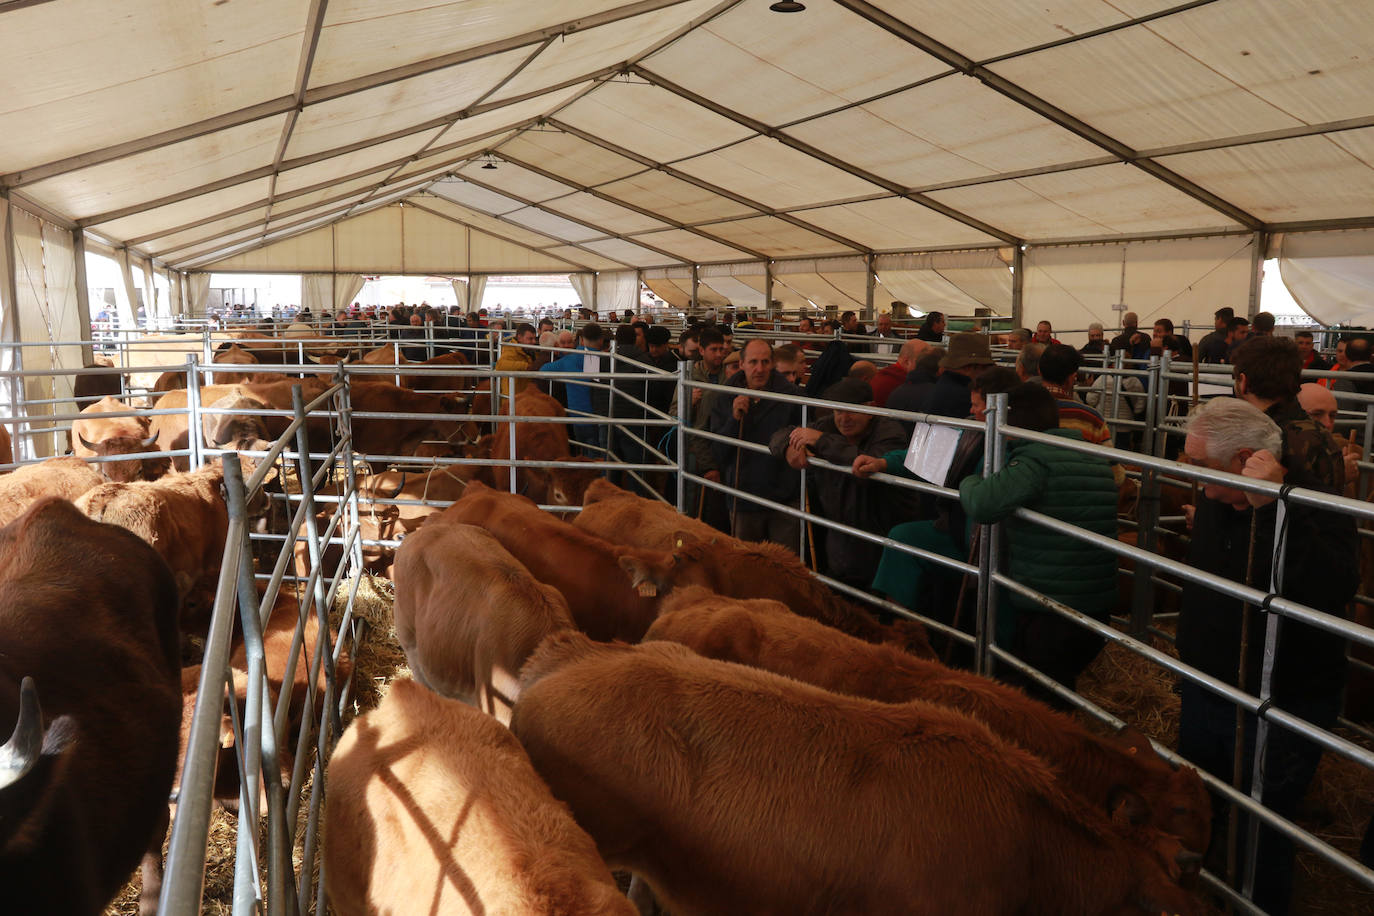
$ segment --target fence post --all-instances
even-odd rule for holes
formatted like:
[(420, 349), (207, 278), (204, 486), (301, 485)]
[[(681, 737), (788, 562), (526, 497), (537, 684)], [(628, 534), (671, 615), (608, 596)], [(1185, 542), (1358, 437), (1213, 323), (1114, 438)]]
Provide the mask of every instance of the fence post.
[[(309, 445), (305, 419), (303, 391), (301, 384), (292, 385), (292, 399), (294, 418), (300, 421), (296, 434), (298, 476), (301, 489), (301, 497), (306, 506), (304, 521), (307, 537), (307, 546), (311, 569), (321, 573), (315, 577), (314, 604), (320, 619), (319, 641), (325, 644), (326, 688), (326, 700), (335, 694), (335, 670), (333, 666), (328, 634), (328, 608), (324, 607), (326, 592), (322, 576), (322, 547), (317, 526)], [(337, 723), (338, 710), (330, 710)]]
[[(1272, 681), (1283, 615), (1273, 611), (1263, 613), (1266, 623), (1265, 639), (1261, 669), (1261, 681), (1257, 695), (1263, 710), (1272, 696)], [(1257, 715), (1255, 730), (1255, 749), (1253, 761), (1250, 794), (1256, 803), (1263, 804), (1264, 775), (1270, 727), (1264, 715)], [(1269, 591), (1276, 595), (1283, 577), (1283, 565), (1285, 561), (1285, 541), (1283, 537), (1288, 509), (1286, 499), (1280, 499), (1276, 506)], [(1251, 815), (1247, 832), (1244, 896), (1253, 901), (1260, 825), (1258, 819)], [(1244, 738), (1243, 732), (1234, 736), (1237, 744)], [(1241, 664), (1245, 666), (1246, 660), (1241, 658)]]
[[(509, 457), (512, 462), (509, 468), (509, 491), (513, 494), (518, 493), (517, 482), (517, 468), (514, 462), (516, 458), (516, 406), (514, 392), (515, 379), (510, 378), (510, 387), (507, 401), (508, 417)], [(500, 386), (501, 378), (497, 376), (493, 367), (492, 374), (492, 385), (493, 391)]]
[(339, 363), (336, 368), (336, 380), (340, 387), (336, 400), (339, 417), (339, 428), (348, 439), (348, 447), (345, 451), (346, 478), (348, 490), (350, 531), (346, 532), (346, 537), (352, 539), (352, 549), (353, 575), (362, 575), (363, 563), (359, 516), (360, 512), (358, 495), (356, 483), (357, 479), (355, 457), (353, 445), (351, 407), (351, 386), (350, 377), (343, 363)]
[[(997, 610), (996, 584), (992, 578), (998, 567), (1001, 524), (980, 525), (979, 573), (976, 597), (977, 607), (975, 622), (975, 663), (977, 672), (991, 677), (993, 671), (993, 658), (991, 647), (995, 641)], [(1004, 452), (1000, 429), (1006, 424), (1006, 394), (998, 393), (989, 396), (985, 427), (983, 477), (988, 477), (1000, 470)]]
[[(1139, 498), (1137, 506), (1137, 546), (1153, 553), (1156, 545), (1156, 531), (1159, 515), (1160, 484), (1157, 469), (1142, 466)], [(1130, 634), (1136, 638), (1147, 642), (1148, 627), (1153, 616), (1154, 586), (1152, 579), (1156, 568), (1147, 561), (1137, 560), (1133, 577)], [(1154, 456), (1160, 449), (1156, 442), (1165, 436), (1155, 428), (1161, 418), (1159, 395), (1162, 387), (1167, 391), (1167, 381), (1162, 377), (1160, 357), (1151, 356), (1149, 365), (1145, 423), (1142, 452)]]
[(687, 387), (688, 375), (692, 362), (682, 359), (678, 364), (677, 393), (677, 418), (678, 422), (676, 439), (677, 443), (676, 455), (678, 464), (676, 505), (679, 513), (686, 514), (685, 493), (687, 456), (686, 447), (686, 427), (690, 425), (691, 409), (690, 398), (692, 390)]
[[(604, 427), (605, 433), (605, 451), (604, 460), (610, 461), (617, 456), (612, 446), (616, 437), (616, 426), (609, 421)], [(607, 380), (609, 384), (606, 419), (610, 421), (614, 419), (615, 411), (616, 381), (613, 377)], [(617, 370), (617, 343), (613, 335), (609, 343), (610, 358), (608, 363), (612, 376)], [(609, 478), (610, 470), (602, 472)]]
[(191, 353), (187, 358), (186, 372), (187, 377), (188, 436), (187, 441), (190, 452), (188, 463), (191, 470), (199, 469), (203, 463), (202, 446), (202, 420), (200, 398), (201, 392), (197, 357)]
[[(798, 501), (798, 509), (804, 513), (808, 511), (807, 504), (807, 487), (808, 483), (807, 468), (805, 464), (800, 470), (800, 483)], [(808, 524), (808, 519), (800, 519), (799, 526), (798, 555), (802, 561), (803, 565), (806, 565), (806, 535)], [(808, 424), (807, 419), (809, 405), (803, 403), (801, 407), (800, 428), (806, 428)], [(820, 570), (813, 570), (819, 574)]]

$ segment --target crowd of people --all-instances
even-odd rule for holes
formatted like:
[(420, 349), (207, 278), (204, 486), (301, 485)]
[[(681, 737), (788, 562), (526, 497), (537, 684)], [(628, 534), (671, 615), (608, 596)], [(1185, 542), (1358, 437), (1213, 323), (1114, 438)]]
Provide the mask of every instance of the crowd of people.
[[(986, 333), (900, 337), (881, 321), (866, 341), (824, 339), (829, 329), (804, 320), (793, 343), (752, 336), (737, 349), (727, 329), (705, 324), (686, 328), (671, 348), (665, 328), (626, 332), (618, 353), (633, 353), (656, 341), (657, 365), (670, 370), (679, 358), (692, 361), (687, 378), (714, 388), (691, 387), (687, 419), (706, 436), (688, 436), (685, 469), (708, 483), (688, 487), (685, 511), (743, 540), (772, 541), (811, 554), (806, 558), (829, 576), (971, 633), (973, 604), (967, 578), (944, 564), (875, 543), (858, 532), (883, 536), (956, 561), (972, 561), (983, 525), (1003, 521), (1005, 571), (1020, 588), (1000, 588), (995, 642), (1024, 662), (1071, 689), (1106, 643), (1093, 630), (1048, 609), (1030, 590), (1103, 624), (1122, 610), (1114, 552), (1016, 515), (1024, 507), (1100, 536), (1116, 538), (1123, 466), (1102, 454), (1058, 447), (1053, 439), (1123, 445), (1097, 405), (1143, 399), (1143, 390), (1113, 375), (1090, 376), (1092, 356), (1122, 347), (1133, 357), (1164, 351), (1191, 361), (1194, 346), (1164, 319), (1147, 336), (1127, 313), (1123, 330), (1109, 340), (1100, 326), (1079, 350), (1058, 341), (1049, 322), (1006, 336), (1015, 366), (1000, 365)], [(1327, 384), (1302, 384), (1301, 371), (1325, 366), (1309, 335), (1276, 337), (1262, 315), (1244, 325), (1221, 310), (1214, 331), (1197, 344), (1199, 358), (1231, 365), (1233, 395), (1208, 399), (1183, 420), (1185, 433), (1172, 449), (1183, 462), (1266, 481), (1339, 495), (1359, 471), (1352, 446), (1334, 438), (1335, 400)], [(1270, 593), (1332, 615), (1347, 618), (1358, 583), (1357, 534), (1351, 517), (1290, 502), (1285, 516), (1283, 566), (1271, 579), (1276, 501), (1238, 489), (1208, 483), (1187, 510), (1191, 531), (1190, 566)], [(1243, 602), (1199, 583), (1184, 582), (1177, 641), (1183, 663), (1250, 693), (1259, 693), (1267, 617), (1260, 602)], [(915, 476), (906, 464), (914, 424), (866, 412), (863, 407), (887, 407), (947, 418), (983, 421), (994, 394), (1006, 394), (1008, 423), (1053, 438), (1010, 441), (1003, 468), (984, 477), (982, 433), (964, 430), (941, 478), (925, 481), (958, 491), (958, 500), (917, 495), (873, 475)], [(1345, 677), (1345, 643), (1338, 635), (1284, 618), (1270, 685), (1271, 704), (1322, 728), (1334, 727)], [(1223, 781), (1230, 782), (1236, 757), (1236, 707), (1230, 700), (1185, 681), (1179, 751)], [(1291, 819), (1315, 773), (1321, 747), (1285, 728), (1272, 728), (1264, 779), (1265, 805)], [(1262, 826), (1255, 898), (1270, 912), (1285, 913), (1292, 892), (1293, 845), (1281, 832)], [(1353, 376), (1335, 381), (1335, 389), (1360, 391), (1373, 367), (1365, 338), (1343, 340), (1334, 367)], [(545, 365), (551, 371), (589, 371), (586, 354), (601, 354), (605, 332), (588, 324), (573, 353)], [(803, 540), (798, 507), (855, 531), (813, 525)], [(1257, 724), (1251, 715), (1243, 731), (1244, 773), (1250, 773)], [(896, 361), (880, 369), (865, 358), (890, 338)], [(1055, 703), (1062, 700), (1006, 669), (998, 674)], [(594, 415), (605, 410), (591, 400), (575, 400), (576, 383), (568, 382), (567, 403)], [(803, 424), (802, 394), (832, 402), (834, 410), (811, 409)], [(1219, 798), (1215, 849), (1223, 849), (1227, 805)], [(675, 381), (667, 380), (660, 402), (676, 416)]]

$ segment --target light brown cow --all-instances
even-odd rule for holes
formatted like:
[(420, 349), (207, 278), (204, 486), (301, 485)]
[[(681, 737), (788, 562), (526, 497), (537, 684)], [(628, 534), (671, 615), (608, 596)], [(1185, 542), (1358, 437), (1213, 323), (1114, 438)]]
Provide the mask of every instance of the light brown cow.
[(547, 634), (574, 626), (565, 598), (554, 586), (542, 584), (486, 530), (467, 524), (429, 523), (405, 540), (396, 554), (394, 623), (397, 637), (417, 681), (440, 693), (473, 704), (508, 724), (510, 706), (518, 695), (518, 674), (524, 662)]
[[(179, 712), (177, 594), (170, 572), (156, 552), (124, 530), (88, 520), (62, 499), (45, 499), (0, 532), (0, 736), (17, 736), (0, 754), (0, 873), (4, 880), (4, 911), (17, 914), (99, 914), (145, 855), (142, 913), (154, 913), (159, 888), (161, 848), (167, 825), (167, 800), (176, 763)], [(36, 695), (20, 686), (29, 677), (36, 683)]]
[(706, 523), (677, 511), (674, 507), (660, 501), (640, 497), (612, 484), (608, 480), (600, 479), (588, 484), (583, 499), (583, 511), (573, 516), (572, 523), (584, 530), (615, 543), (631, 543), (656, 550), (671, 551), (676, 548), (679, 533), (684, 531), (706, 541), (717, 538), (740, 545), (747, 543), (723, 534)]
[(81, 410), (81, 417), (73, 422), (71, 437), (73, 453), (83, 459), (154, 453), (148, 457), (132, 457), (124, 460), (91, 462), (106, 480), (117, 482), (155, 479), (170, 471), (171, 463), (167, 457), (157, 455), (156, 434), (149, 434), (149, 418), (133, 416), (125, 417), (107, 417), (103, 414), (129, 412), (130, 407), (117, 399), (107, 396)]
[(621, 895), (593, 843), (538, 778), (516, 739), (496, 721), (461, 703), (438, 696), (409, 680), (396, 680), (379, 707), (356, 720), (341, 739), (329, 762), (324, 851), (327, 896), (339, 916), (388, 913), (425, 913), (434, 916), (472, 916), (479, 913), (530, 916), (635, 916), (636, 909)]
[[(518, 459), (541, 460), (568, 460), (571, 456), (567, 426), (559, 423), (544, 423), (515, 421), (515, 455)], [(529, 385), (513, 399), (517, 417), (566, 417), (566, 411), (558, 401)], [(517, 468), (517, 491), (541, 504), (548, 503), (550, 478), (549, 469)], [(496, 425), (492, 440), (491, 458), (498, 461), (511, 459), (510, 422), (506, 421)], [(507, 488), (509, 479), (509, 467), (493, 466), (489, 482), (499, 488)], [(503, 402), (509, 410), (509, 400)]]
[(657, 614), (657, 593), (651, 585), (635, 589), (621, 566), (629, 558), (642, 562), (661, 562), (661, 554), (612, 544), (569, 525), (539, 508), (526, 497), (494, 490), (475, 480), (469, 483), (462, 498), (427, 524), (450, 522), (478, 525), (489, 531), (539, 581), (556, 587), (564, 596), (577, 627), (597, 638), (638, 641)]
[(960, 713), (918, 701), (897, 707), (835, 694), (772, 673), (702, 658), (684, 647), (659, 642), (637, 646), (601, 645), (567, 630), (548, 639), (527, 664), (511, 727), (555, 796), (568, 804), (611, 868), (628, 868), (645, 879), (671, 912), (751, 916), (836, 913), (917, 916), (940, 914), (1086, 916), (1199, 912), (1196, 902), (1177, 885), (1177, 841), (1147, 828), (1119, 827), (1059, 787), (1049, 766)]
[[(257, 357), (237, 344), (231, 344), (215, 353), (212, 360), (214, 364), (243, 365), (256, 366), (261, 362)], [(256, 373), (252, 371), (244, 372), (233, 372), (216, 370), (212, 373), (211, 384), (228, 385), (250, 381)]]
[(1178, 837), (1185, 847), (1203, 853), (1210, 837), (1211, 812), (1208, 791), (1193, 768), (1173, 769), (1138, 732), (1112, 739), (1091, 734), (1076, 721), (1032, 699), (1019, 690), (978, 675), (917, 658), (887, 646), (872, 645), (791, 613), (777, 601), (734, 601), (696, 588), (674, 591), (663, 603), (659, 617), (644, 637), (683, 643), (703, 656), (761, 668), (836, 692), (891, 703), (923, 700), (964, 712), (984, 723), (1000, 737), (1036, 754), (1056, 768), (1066, 790), (1075, 792), (1105, 813), (1154, 827)]
[(11, 438), (8, 428), (4, 425), (0, 423), (0, 464), (8, 465), (14, 462)]
[(0, 524), (8, 524), (20, 516), (36, 501), (49, 495), (72, 501), (104, 482), (100, 474), (87, 463), (76, 457), (64, 456), (21, 467), (8, 474), (0, 476)]
[(224, 470), (217, 462), (193, 472), (170, 474), (156, 481), (138, 481), (127, 483), (104, 483), (75, 500), (78, 508), (94, 520), (115, 524), (134, 532), (158, 551), (172, 570), (183, 602), (181, 621), (184, 636), (203, 635), (209, 623), (228, 525), (228, 512), (222, 492)]

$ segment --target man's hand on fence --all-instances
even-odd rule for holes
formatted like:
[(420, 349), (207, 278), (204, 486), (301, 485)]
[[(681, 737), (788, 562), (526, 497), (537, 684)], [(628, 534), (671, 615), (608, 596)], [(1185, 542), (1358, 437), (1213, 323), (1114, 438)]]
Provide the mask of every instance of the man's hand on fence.
[(856, 476), (867, 478), (875, 474), (886, 470), (886, 459), (880, 456), (860, 455), (855, 458), (852, 467), (852, 473)]
[(732, 410), (733, 415), (736, 420), (742, 420), (745, 414), (749, 411), (752, 401), (749, 395), (740, 395), (733, 400)]
[[(1283, 483), (1286, 470), (1276, 457), (1270, 451), (1261, 449), (1251, 455), (1241, 472), (1243, 476), (1258, 480), (1266, 480), (1276, 483)], [(1251, 506), (1259, 508), (1275, 501), (1273, 497), (1261, 493), (1247, 492), (1246, 497)]]

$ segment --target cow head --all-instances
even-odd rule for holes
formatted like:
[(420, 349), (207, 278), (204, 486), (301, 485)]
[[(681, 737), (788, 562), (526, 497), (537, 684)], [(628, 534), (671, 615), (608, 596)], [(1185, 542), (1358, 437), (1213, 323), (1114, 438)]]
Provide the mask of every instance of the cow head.
[(1158, 755), (1147, 737), (1137, 729), (1126, 726), (1115, 737), (1127, 753), (1138, 760), (1144, 769), (1154, 777), (1157, 788), (1152, 794), (1156, 800), (1153, 807), (1135, 790), (1124, 785), (1115, 787), (1108, 798), (1108, 813), (1114, 823), (1124, 826), (1150, 826), (1177, 838), (1190, 854), (1200, 855), (1205, 853), (1210, 843), (1212, 813), (1210, 796), (1201, 778), (1194, 768), (1176, 766)]
[[(582, 506), (585, 493), (593, 481), (600, 479), (601, 469), (593, 467), (584, 469), (572, 468), (548, 468), (548, 497), (551, 504), (562, 506)], [(591, 461), (594, 459), (583, 457), (573, 457), (569, 461)]]
[[(102, 475), (111, 482), (126, 482), (157, 479), (170, 469), (170, 459), (163, 457), (139, 458), (121, 460), (93, 462)], [(76, 441), (88, 456), (99, 457), (126, 455), (134, 456), (156, 451), (157, 435), (141, 438), (130, 436), (119, 436), (103, 439), (98, 442), (91, 442), (78, 432)]]
[(715, 584), (710, 565), (696, 561), (697, 550), (689, 550), (685, 548), (699, 548), (707, 543), (690, 532), (683, 530), (675, 533), (674, 542), (677, 547), (673, 553), (622, 547), (617, 562), (630, 578), (631, 584), (642, 596), (652, 597), (676, 587), (698, 585), (714, 590)]

